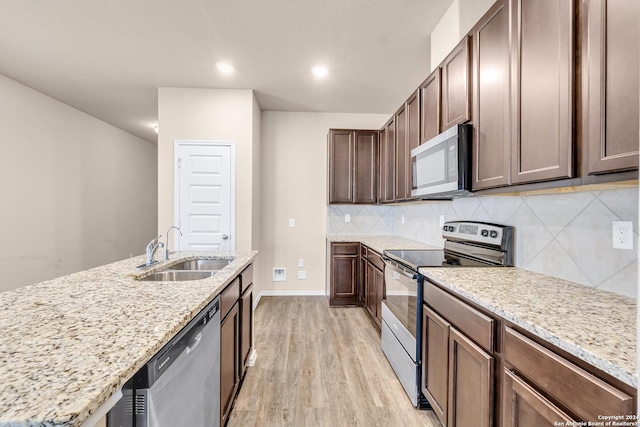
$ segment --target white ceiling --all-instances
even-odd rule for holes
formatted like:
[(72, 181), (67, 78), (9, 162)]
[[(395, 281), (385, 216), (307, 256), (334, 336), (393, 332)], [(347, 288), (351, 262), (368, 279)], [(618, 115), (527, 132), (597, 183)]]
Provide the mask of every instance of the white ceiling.
[[(392, 113), (429, 73), (430, 33), (453, 0), (17, 0), (0, 0), (0, 73), (149, 141), (157, 140), (151, 126), (157, 122), (157, 87), (235, 88), (254, 89), (262, 110), (380, 113)], [(316, 63), (328, 64), (330, 75), (321, 82), (313, 78), (309, 68)], [(232, 62), (237, 69), (232, 76), (220, 76), (214, 65), (221, 60)]]

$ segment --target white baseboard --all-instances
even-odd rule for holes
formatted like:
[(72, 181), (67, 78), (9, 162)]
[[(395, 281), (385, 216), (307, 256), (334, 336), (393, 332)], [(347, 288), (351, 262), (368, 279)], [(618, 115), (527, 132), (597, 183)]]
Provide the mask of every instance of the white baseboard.
[(260, 300), (263, 296), (326, 296), (325, 291), (261, 291), (255, 299), (254, 304), (254, 310), (258, 304)]

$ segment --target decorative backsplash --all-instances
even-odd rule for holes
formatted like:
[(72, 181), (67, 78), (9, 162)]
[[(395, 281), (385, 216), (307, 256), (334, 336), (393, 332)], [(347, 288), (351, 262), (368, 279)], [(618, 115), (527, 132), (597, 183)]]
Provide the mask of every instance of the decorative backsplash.
[[(490, 196), (462, 198), (451, 201), (438, 201), (389, 206), (365, 206), (351, 205), (327, 206), (327, 234), (391, 234), (439, 246), (443, 245), (439, 223), (440, 215), (444, 215), (446, 221), (459, 220), (475, 220), (515, 226), (516, 266), (590, 286), (637, 298), (638, 274), (637, 258), (638, 250), (638, 187), (613, 190), (525, 196)], [(634, 251), (612, 249), (612, 221), (633, 221), (634, 237)], [(350, 223), (345, 222), (345, 214), (350, 214)]]

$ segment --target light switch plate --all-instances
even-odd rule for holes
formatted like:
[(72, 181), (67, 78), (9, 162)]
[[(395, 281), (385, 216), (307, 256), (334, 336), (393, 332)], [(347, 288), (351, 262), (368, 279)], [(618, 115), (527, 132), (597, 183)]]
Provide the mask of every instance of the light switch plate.
[(613, 239), (613, 248), (620, 249), (633, 250), (633, 221), (614, 221), (612, 229)]
[(295, 219), (291, 218), (290, 220), (289, 218), (289, 227), (293, 228), (294, 226), (295, 228)]
[(298, 268), (303, 268), (304, 266), (304, 259), (300, 258), (298, 260)]

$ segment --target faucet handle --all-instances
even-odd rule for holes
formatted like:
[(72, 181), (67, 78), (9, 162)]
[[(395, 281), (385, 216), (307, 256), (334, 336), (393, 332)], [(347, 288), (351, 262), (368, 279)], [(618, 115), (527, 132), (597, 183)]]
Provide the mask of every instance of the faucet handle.
[(147, 248), (148, 250), (152, 248), (158, 241), (162, 236), (161, 234), (159, 235), (153, 239), (148, 243)]

